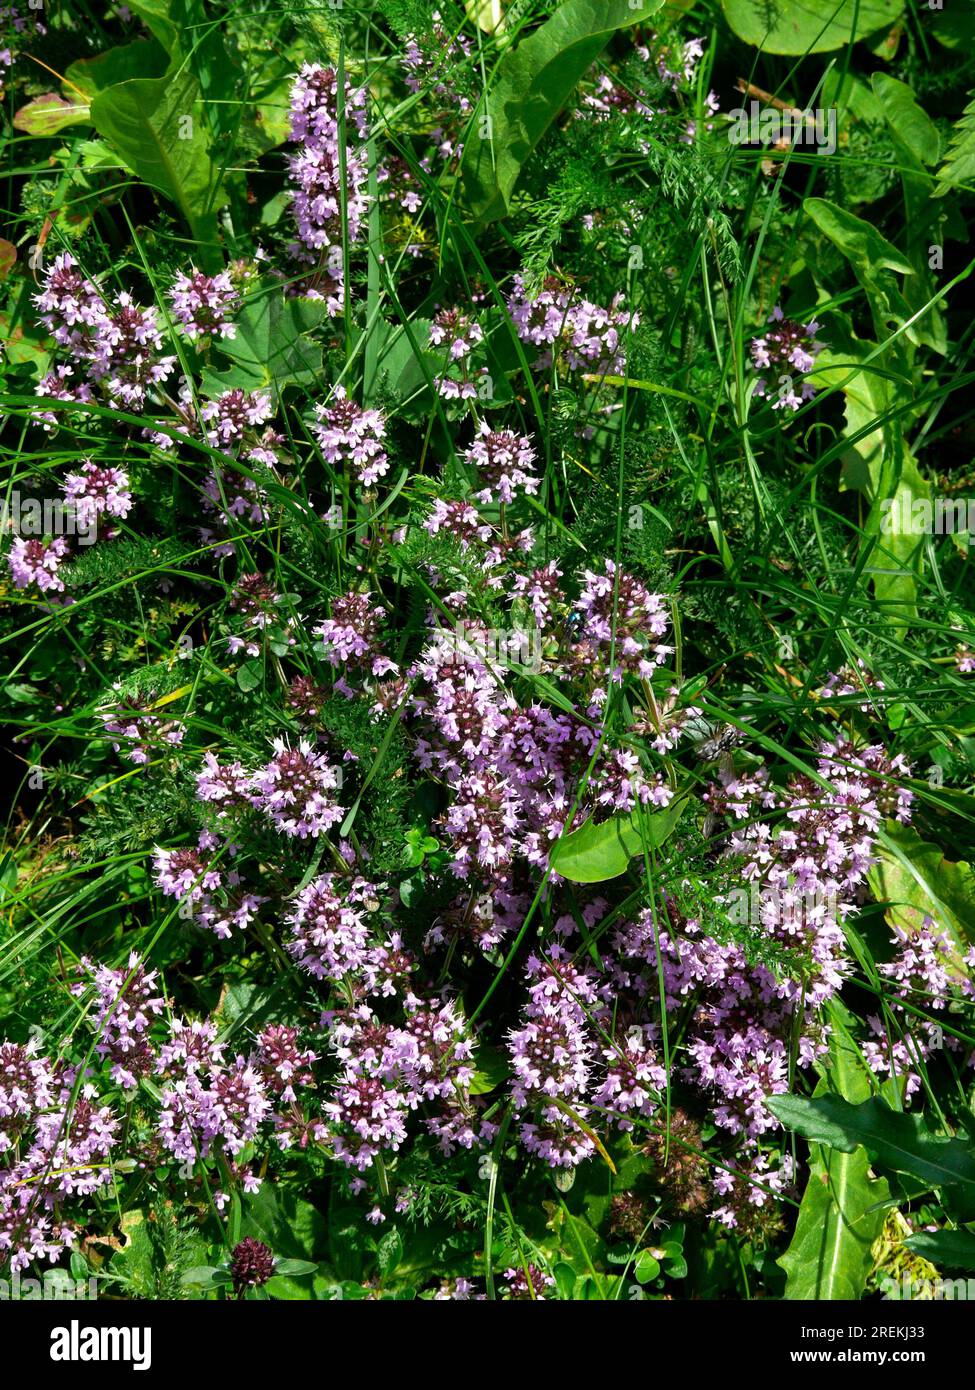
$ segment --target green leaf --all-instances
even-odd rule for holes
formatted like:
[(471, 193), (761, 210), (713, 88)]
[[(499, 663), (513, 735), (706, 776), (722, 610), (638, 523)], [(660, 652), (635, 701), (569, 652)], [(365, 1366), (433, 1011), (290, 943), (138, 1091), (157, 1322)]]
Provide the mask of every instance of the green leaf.
[(201, 260), (212, 265), (216, 254), (216, 210), (222, 199), (219, 174), (210, 157), (199, 87), (195, 78), (185, 69), (178, 77), (131, 79), (94, 94), (91, 106), (92, 123), (130, 171), (161, 192), (177, 205), (197, 240), (205, 244), (201, 249)]
[(89, 124), (91, 119), (88, 105), (76, 96), (72, 99), (66, 99), (54, 91), (35, 97), (14, 114), (12, 123), (15, 129), (22, 131), (31, 136), (40, 137), (53, 136), (65, 128), (77, 124)]
[(469, 1089), (471, 1095), (479, 1095), (486, 1094), (497, 1088), (510, 1074), (510, 1066), (505, 1054), (482, 1044), (478, 1049), (474, 1059), (476, 1070)]
[[(430, 319), (411, 319), (409, 335), (403, 327), (380, 321), (374, 327), (374, 338), (376, 349), (376, 372), (382, 378), (391, 401), (400, 404), (416, 396), (427, 384), (429, 377), (436, 377), (443, 368), (444, 355), (429, 348), (429, 332), (431, 324)], [(414, 350), (414, 342), (419, 352), (419, 357)]]
[(251, 659), (238, 668), (236, 675), (236, 681), (239, 689), (246, 694), (258, 688), (263, 684), (264, 676), (264, 665), (259, 659)]
[(220, 352), (235, 364), (229, 372), (204, 372), (204, 387), (213, 393), (240, 387), (249, 391), (272, 388), (279, 392), (291, 384), (311, 385), (320, 377), (322, 370), (322, 348), (306, 335), (319, 325), (327, 315), (327, 309), (321, 301), (285, 297), (283, 293), (275, 291), (246, 301), (237, 319), (237, 332), (234, 339), (221, 341)]
[(903, 9), (903, 0), (762, 0), (722, 0), (722, 8), (728, 24), (738, 37), (768, 53), (787, 55), (827, 52), (846, 47), (849, 42), (891, 27)]
[[(872, 498), (882, 465), (884, 438), (882, 418), (891, 407), (891, 383), (887, 377), (869, 368), (857, 371), (855, 363), (863, 360), (875, 350), (875, 343), (854, 341), (833, 351), (827, 348), (820, 353), (810, 378), (817, 388), (840, 388), (844, 396), (845, 434), (851, 438), (851, 453), (845, 456), (841, 489), (854, 488)], [(858, 465), (854, 454), (863, 460), (867, 467)]]
[(873, 279), (878, 270), (888, 269), (904, 274), (914, 274), (910, 263), (873, 225), (825, 199), (811, 197), (804, 200), (804, 209), (820, 229), (846, 257), (858, 274)]
[(660, 1264), (650, 1250), (642, 1250), (638, 1256), (634, 1268), (635, 1277), (641, 1285), (651, 1282), (660, 1274)]
[(890, 904), (886, 916), (891, 925), (910, 932), (921, 927), (926, 916), (934, 918), (940, 926), (948, 928), (959, 947), (966, 948), (975, 942), (975, 874), (970, 863), (948, 861), (936, 845), (924, 841), (913, 828), (890, 822), (877, 845), (878, 860), (868, 873), (868, 881), (876, 900)]
[(475, 112), (467, 135), (461, 174), (465, 197), (475, 219), (492, 221), (507, 214), (510, 198), (526, 161), (569, 99), (577, 85), (616, 31), (645, 21), (662, 6), (663, 0), (648, 0), (632, 4), (627, 0), (566, 0), (546, 22), (502, 57), (491, 79), (488, 91)]
[(787, 1272), (786, 1300), (817, 1300), (860, 1299), (872, 1267), (871, 1247), (883, 1228), (885, 1211), (876, 1205), (887, 1200), (889, 1193), (887, 1181), (871, 1179), (869, 1157), (862, 1147), (849, 1154), (816, 1145), (816, 1157), (811, 1163), (793, 1238), (786, 1253), (776, 1262)]
[(379, 1242), (376, 1254), (378, 1271), (384, 1280), (388, 1279), (395, 1271), (402, 1261), (404, 1250), (402, 1239), (398, 1230), (394, 1228), (386, 1233)]
[(153, 1297), (157, 1291), (154, 1251), (144, 1211), (137, 1209), (123, 1213), (120, 1226), (124, 1241), (122, 1248), (111, 1257), (110, 1267), (112, 1272), (118, 1274), (125, 1280), (133, 1295), (141, 1297)]
[(227, 1270), (209, 1266), (196, 1266), (185, 1271), (182, 1276), (181, 1282), (184, 1287), (193, 1287), (203, 1289), (211, 1289), (229, 1285), (232, 1281), (232, 1277)]
[(906, 84), (881, 72), (873, 74), (872, 81), (873, 90), (880, 103), (884, 117), (900, 145), (923, 164), (936, 165), (940, 155), (940, 135), (932, 120), (916, 101), (912, 89)]
[(168, 54), (177, 51), (179, 47), (180, 30), (171, 13), (170, 0), (133, 0), (128, 5), (129, 9), (142, 20)]
[(574, 1269), (568, 1264), (563, 1261), (556, 1264), (553, 1270), (553, 1274), (560, 1299), (564, 1301), (572, 1301), (574, 1293), (577, 1275)]
[(318, 1269), (318, 1264), (310, 1261), (290, 1258), (275, 1261), (275, 1275), (298, 1277), (316, 1273)]
[[(900, 327), (912, 316), (912, 310), (891, 272), (914, 277), (916, 272), (909, 259), (886, 239), (872, 224), (822, 198), (806, 198), (803, 204), (804, 210), (813, 222), (844, 255), (866, 294), (874, 321), (877, 342), (885, 344), (893, 329)], [(886, 349), (883, 365), (895, 369), (906, 348), (902, 342), (896, 342)], [(912, 326), (905, 335), (908, 343), (927, 341), (927, 328)]]
[(247, 1198), (243, 1222), (243, 1233), (263, 1240), (279, 1258), (309, 1259), (325, 1247), (325, 1222), (320, 1212), (308, 1202), (266, 1181), (262, 1185), (260, 1192)]
[(941, 1230), (936, 1232), (920, 1232), (907, 1238), (903, 1243), (907, 1249), (941, 1267), (975, 1271), (975, 1234), (964, 1230)]
[[(876, 539), (869, 566), (878, 607), (890, 621), (894, 632), (902, 638), (909, 623), (916, 619), (917, 578), (923, 552), (917, 536), (902, 522), (910, 517), (914, 501), (930, 496), (929, 486), (921, 476), (903, 438), (898, 424), (886, 431), (880, 466), (873, 480), (874, 504), (865, 531)], [(882, 507), (887, 500), (893, 504), (884, 515)]]
[(7, 850), (0, 861), (0, 900), (16, 891), (18, 879), (18, 868), (11, 852)]
[(664, 1264), (664, 1272), (669, 1278), (682, 1279), (687, 1276), (688, 1266), (683, 1251), (682, 1246), (674, 1242), (667, 1242), (663, 1247), (665, 1257)]
[(631, 858), (647, 849), (660, 847), (674, 830), (687, 804), (686, 798), (677, 798), (664, 810), (654, 813), (636, 813), (626, 816), (617, 816), (598, 823), (589, 820), (557, 842), (552, 848), (550, 862), (553, 871), (572, 882), (583, 883), (601, 882), (617, 877), (625, 872)]
[[(859, 1299), (872, 1267), (871, 1247), (884, 1226), (885, 1214), (882, 1204), (890, 1198), (887, 1180), (871, 1178), (868, 1153), (861, 1147), (850, 1153), (814, 1144), (811, 1148), (808, 1183), (802, 1198), (794, 1235), (785, 1254), (776, 1262), (787, 1272), (786, 1300)], [(834, 1092), (853, 1102), (863, 1101), (871, 1095), (871, 1081), (848, 1030), (848, 1014), (835, 1002), (831, 1009), (831, 1037), (829, 1063), (815, 1094)]]
[(168, 57), (161, 45), (153, 38), (113, 48), (93, 58), (77, 60), (69, 65), (64, 74), (67, 83), (92, 97), (97, 93), (117, 84), (137, 78), (162, 78), (168, 66)]
[(848, 1153), (862, 1145), (883, 1166), (899, 1173), (906, 1173), (942, 1191), (959, 1210), (975, 1214), (975, 1158), (967, 1145), (959, 1139), (934, 1136), (925, 1127), (921, 1116), (892, 1110), (878, 1096), (854, 1105), (834, 1093), (808, 1099), (791, 1096), (775, 1096), (766, 1103), (782, 1124), (808, 1139)]

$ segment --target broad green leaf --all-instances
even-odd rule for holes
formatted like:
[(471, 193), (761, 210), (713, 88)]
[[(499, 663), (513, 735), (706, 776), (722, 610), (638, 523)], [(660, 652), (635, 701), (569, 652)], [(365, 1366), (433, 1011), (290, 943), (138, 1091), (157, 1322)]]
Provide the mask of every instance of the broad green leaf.
[[(290, 129), (290, 93), (295, 73), (301, 62), (285, 54), (279, 55), (268, 55), (261, 68), (259, 78), (250, 93), (240, 118), (240, 107), (232, 101), (227, 106), (227, 123), (242, 147), (257, 157), (288, 140)], [(284, 194), (284, 206), (290, 205), (290, 196)]]
[(274, 292), (250, 299), (237, 317), (237, 332), (234, 339), (220, 341), (220, 352), (234, 364), (229, 372), (205, 372), (203, 381), (208, 390), (226, 390), (241, 387), (247, 390), (272, 388), (278, 392), (293, 383), (311, 384), (320, 377), (322, 370), (322, 348), (306, 335), (320, 325), (327, 316), (327, 309), (322, 301), (285, 297), (284, 292)]
[(131, 0), (127, 7), (141, 19), (150, 31), (168, 53), (174, 53), (179, 47), (180, 29), (171, 12), (172, 8), (169, 0)]
[(641, 1285), (651, 1282), (658, 1277), (660, 1270), (660, 1264), (650, 1250), (642, 1250), (638, 1256), (634, 1268), (634, 1273), (637, 1280)]
[(203, 244), (200, 258), (213, 264), (216, 247), (216, 211), (222, 197), (218, 172), (210, 159), (198, 83), (187, 70), (177, 77), (130, 80), (96, 93), (92, 100), (91, 117), (96, 129), (118, 155), (122, 162), (137, 176), (163, 193), (177, 205), (197, 239)]
[(402, 1238), (398, 1230), (394, 1228), (386, 1233), (379, 1242), (376, 1253), (377, 1266), (381, 1277), (385, 1280), (392, 1276), (402, 1261), (404, 1249)]
[(289, 1258), (275, 1261), (275, 1271), (276, 1275), (298, 1277), (313, 1274), (318, 1270), (318, 1264), (307, 1260)]
[[(789, 1300), (857, 1299), (861, 1296), (872, 1267), (871, 1247), (884, 1226), (885, 1212), (879, 1206), (890, 1197), (887, 1181), (871, 1177), (868, 1153), (859, 1147), (852, 1154), (815, 1144), (811, 1147), (808, 1179), (790, 1246), (778, 1262), (787, 1274), (785, 1297)], [(871, 1082), (847, 1028), (848, 1016), (840, 1004), (830, 1008), (832, 1029), (829, 1059), (815, 1094), (835, 1093), (852, 1102), (861, 1102), (871, 1095)]]
[(940, 135), (932, 120), (916, 101), (913, 91), (908, 85), (881, 72), (872, 76), (872, 87), (888, 124), (901, 146), (924, 165), (937, 165), (940, 153)]
[[(430, 319), (412, 319), (410, 323), (410, 336), (403, 327), (380, 321), (375, 326), (376, 361), (375, 367), (378, 377), (383, 381), (390, 400), (400, 405), (408, 400), (415, 406), (424, 404), (418, 395), (426, 385), (429, 378), (435, 378), (444, 367), (444, 353), (429, 348)], [(420, 358), (414, 350), (414, 343), (419, 351)]]
[(807, 1099), (793, 1096), (775, 1096), (767, 1102), (768, 1107), (784, 1125), (807, 1139), (851, 1154), (860, 1145), (883, 1167), (912, 1176), (934, 1188), (940, 1189), (958, 1210), (975, 1216), (975, 1156), (968, 1145), (958, 1139), (933, 1136), (925, 1127), (921, 1115), (892, 1110), (877, 1096), (855, 1105), (832, 1093)]
[[(911, 315), (911, 309), (891, 272), (913, 277), (915, 270), (909, 259), (881, 235), (873, 225), (825, 199), (812, 197), (804, 200), (804, 210), (818, 228), (844, 255), (865, 292), (872, 312), (878, 343), (885, 343), (893, 330), (905, 323)], [(885, 352), (886, 366), (894, 368), (899, 366), (907, 345), (896, 343)], [(926, 335), (911, 328), (906, 335), (909, 343), (916, 343)]]
[(232, 1282), (232, 1277), (228, 1271), (212, 1266), (195, 1266), (185, 1271), (182, 1276), (181, 1282), (184, 1287), (205, 1290), (213, 1289), (227, 1285)]
[(77, 94), (72, 98), (65, 98), (54, 91), (35, 97), (13, 115), (13, 128), (35, 137), (53, 136), (65, 128), (77, 124), (89, 124), (91, 119), (88, 105)]
[(465, 199), (474, 217), (481, 220), (503, 218), (524, 164), (569, 99), (578, 84), (617, 30), (647, 21), (661, 6), (664, 0), (566, 0), (544, 24), (504, 54), (489, 81), (489, 91), (474, 113), (465, 143), (462, 176)]
[(237, 670), (236, 677), (237, 685), (242, 692), (248, 693), (258, 688), (263, 684), (265, 671), (263, 662), (255, 659), (246, 662)]
[(878, 270), (890, 270), (905, 274), (913, 274), (913, 268), (900, 251), (884, 238), (873, 225), (825, 199), (811, 197), (804, 200), (804, 209), (820, 229), (848, 259), (858, 275), (873, 278)]
[(591, 883), (606, 881), (624, 873), (631, 859), (647, 848), (658, 848), (674, 830), (687, 804), (685, 798), (678, 798), (667, 808), (658, 812), (617, 816), (598, 823), (589, 820), (556, 843), (549, 856), (552, 870), (572, 882)]
[(852, 488), (872, 497), (883, 458), (884, 432), (880, 422), (892, 405), (892, 384), (887, 377), (867, 366), (858, 371), (857, 364), (875, 351), (875, 344), (852, 339), (849, 344), (821, 350), (810, 378), (817, 389), (840, 388), (843, 394), (846, 427), (844, 433), (851, 438), (851, 448), (863, 463), (858, 463), (852, 453), (844, 458), (841, 489)]
[(310, 1260), (324, 1249), (326, 1234), (324, 1219), (319, 1211), (308, 1202), (290, 1192), (284, 1191), (270, 1181), (265, 1181), (258, 1194), (246, 1197), (242, 1228), (243, 1235), (253, 1235), (263, 1240), (277, 1257)]
[(825, 75), (820, 98), (821, 104), (827, 107), (837, 107), (841, 125), (845, 124), (847, 116), (858, 122), (874, 124), (883, 121), (883, 110), (870, 85), (852, 72), (844, 72), (833, 66)]
[(910, 623), (916, 619), (917, 579), (923, 555), (920, 539), (912, 530), (909, 522), (914, 502), (929, 497), (929, 485), (921, 477), (906, 445), (899, 424), (885, 430), (881, 464), (876, 477), (871, 476), (874, 504), (865, 530), (876, 542), (870, 557), (869, 570), (878, 607), (891, 622), (895, 633), (902, 637)]
[(903, 1243), (909, 1250), (940, 1267), (975, 1271), (975, 1234), (965, 1230), (941, 1230), (936, 1232), (920, 1232), (907, 1238)]
[(93, 58), (76, 60), (65, 71), (66, 83), (91, 97), (109, 87), (137, 78), (161, 78), (168, 67), (168, 58), (162, 46), (153, 38), (113, 48)]
[(778, 1261), (787, 1274), (785, 1297), (789, 1300), (818, 1300), (859, 1299), (872, 1267), (871, 1246), (883, 1228), (885, 1212), (876, 1205), (887, 1200), (890, 1192), (886, 1180), (871, 1178), (869, 1157), (863, 1147), (848, 1153), (817, 1145), (809, 1166), (809, 1176), (800, 1207), (795, 1231), (787, 1251)]
[[(920, 475), (904, 438), (902, 421), (877, 419), (877, 429), (865, 436), (860, 451), (868, 462), (866, 486), (873, 503), (865, 531), (871, 550), (869, 572), (879, 607), (901, 638), (916, 615), (917, 581), (922, 552), (917, 537), (900, 523), (915, 499), (928, 496), (928, 486)], [(876, 363), (887, 372), (909, 379), (915, 343), (934, 341), (923, 322), (907, 331), (904, 338), (889, 344), (892, 331), (912, 317), (910, 305), (899, 289), (892, 271), (914, 277), (915, 271), (909, 260), (868, 222), (821, 198), (807, 198), (803, 205), (810, 218), (847, 259), (868, 299), (879, 343), (886, 344)], [(870, 423), (872, 403), (882, 404), (891, 387), (866, 379), (849, 381), (847, 403), (857, 429)], [(884, 510), (892, 500), (895, 507)]]
[(942, 241), (944, 233), (940, 226), (943, 209), (932, 196), (934, 189), (933, 169), (940, 159), (941, 136), (933, 121), (917, 102), (910, 86), (883, 73), (874, 73), (872, 81), (873, 91), (878, 99), (894, 146), (903, 189), (905, 239), (909, 258), (915, 272), (905, 283), (903, 293), (910, 314), (922, 312), (922, 316), (910, 330), (912, 340), (926, 345), (943, 355), (947, 350), (947, 330), (943, 310), (937, 305), (930, 305), (938, 287), (929, 263), (931, 245)]
[(729, 26), (738, 37), (768, 53), (788, 55), (827, 52), (846, 47), (848, 43), (891, 27), (903, 9), (903, 0), (840, 0), (722, 0), (722, 8)]
[(923, 841), (914, 828), (890, 822), (877, 846), (878, 861), (868, 873), (868, 881), (876, 900), (890, 904), (886, 916), (891, 925), (910, 931), (920, 928), (926, 916), (930, 916), (940, 929), (948, 929), (960, 948), (965, 949), (975, 942), (975, 873), (969, 862), (948, 860), (936, 845)]
[(474, 1058), (476, 1070), (469, 1089), (471, 1095), (480, 1095), (489, 1093), (498, 1087), (510, 1075), (510, 1066), (506, 1054), (491, 1048), (483, 1044), (477, 1051)]
[(130, 1297), (152, 1297), (156, 1292), (155, 1253), (144, 1210), (130, 1210), (122, 1215), (120, 1225), (124, 1245), (111, 1257), (110, 1268), (127, 1282)]
[(47, 371), (51, 360), (51, 354), (49, 350), (49, 338), (42, 336), (43, 330), (33, 326), (29, 322), (26, 327), (20, 323), (11, 329), (9, 314), (0, 313), (0, 339), (3, 343), (5, 360), (12, 365), (27, 363), (34, 365), (38, 379)]

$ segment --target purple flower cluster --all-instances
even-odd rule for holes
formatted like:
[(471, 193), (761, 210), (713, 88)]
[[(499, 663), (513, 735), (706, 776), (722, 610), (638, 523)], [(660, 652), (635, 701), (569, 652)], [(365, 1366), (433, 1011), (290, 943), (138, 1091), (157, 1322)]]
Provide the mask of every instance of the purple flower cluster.
[(465, 461), (476, 470), (484, 486), (475, 495), (478, 501), (488, 505), (496, 500), (503, 504), (510, 504), (520, 489), (529, 495), (537, 494), (539, 483), (534, 470), (536, 456), (529, 439), (518, 435), (509, 429), (493, 430), (482, 421), (477, 437), (463, 455)]
[(287, 920), (290, 926), (290, 938), (286, 946), (300, 967), (320, 981), (340, 982), (347, 976), (370, 974), (365, 987), (367, 993), (375, 989), (377, 956), (367, 916), (379, 907), (376, 887), (357, 877), (342, 893), (337, 890), (335, 875), (327, 874), (315, 879), (299, 892)]
[(69, 387), (65, 376), (51, 373), (41, 384), (41, 393), (61, 398), (90, 399), (90, 387), (100, 387), (111, 407), (138, 413), (144, 409), (149, 394), (171, 374), (176, 358), (162, 355), (162, 334), (155, 309), (138, 306), (126, 291), (108, 297), (81, 272), (73, 255), (64, 251), (45, 272), (43, 290), (34, 298), (42, 321), (74, 364), (83, 371), (89, 391), (82, 395), (83, 386)]
[(343, 818), (343, 810), (330, 795), (339, 787), (339, 777), (335, 768), (303, 738), (295, 749), (279, 738), (274, 740), (275, 755), (251, 778), (251, 804), (264, 813), (278, 831), (286, 835), (300, 838), (317, 837)]
[[(429, 339), (433, 346), (442, 349), (444, 364), (435, 382), (439, 394), (446, 399), (463, 400), (476, 399), (478, 392), (475, 377), (471, 375), (469, 361), (473, 349), (484, 340), (483, 331), (471, 312), (456, 307), (449, 309), (441, 309), (435, 314), (430, 327)], [(480, 375), (484, 376), (487, 369), (482, 367)]]
[(521, 340), (543, 350), (534, 365), (541, 370), (556, 365), (568, 372), (584, 371), (597, 376), (616, 376), (623, 373), (625, 364), (622, 342), (628, 332), (638, 326), (639, 316), (622, 309), (622, 295), (617, 296), (609, 309), (603, 308), (581, 297), (570, 287), (555, 279), (547, 280), (537, 295), (529, 295), (522, 275), (516, 275), (507, 302), (508, 313)]
[(110, 1060), (110, 1075), (122, 1088), (128, 1090), (136, 1087), (140, 1078), (149, 1075), (154, 1066), (154, 1054), (149, 1042), (149, 1031), (152, 1021), (162, 1013), (165, 1001), (154, 993), (158, 977), (156, 971), (146, 973), (137, 953), (132, 952), (126, 968), (114, 970), (103, 964), (96, 964), (83, 957), (80, 965), (86, 977), (74, 986), (74, 993), (82, 995), (94, 984), (97, 1000), (92, 1019), (98, 1038), (95, 1049), (99, 1057)]
[(181, 915), (186, 915), (187, 907), (200, 924), (220, 938), (229, 939), (233, 934), (247, 929), (267, 899), (249, 889), (235, 868), (216, 868), (218, 860), (210, 852), (219, 847), (232, 860), (237, 853), (237, 846), (228, 842), (222, 844), (218, 836), (208, 830), (200, 834), (197, 850), (187, 847), (170, 850), (158, 847), (154, 852), (154, 872), (156, 885), (164, 895), (176, 898), (181, 907)]
[[(5, 557), (15, 586), (21, 589), (33, 588), (42, 595), (60, 595), (66, 590), (61, 570), (62, 562), (71, 555), (73, 539), (79, 535), (86, 544), (93, 543), (102, 517), (126, 517), (132, 505), (128, 474), (122, 470), (108, 466), (102, 467), (86, 459), (78, 472), (65, 475), (63, 493), (51, 505), (52, 527), (61, 534), (37, 535), (14, 534)], [(103, 529), (101, 538), (110, 539), (115, 532)]]
[(214, 276), (207, 275), (191, 267), (190, 274), (179, 272), (168, 294), (174, 318), (181, 324), (186, 335), (191, 340), (216, 337), (232, 340), (236, 335), (236, 326), (229, 318), (239, 305), (240, 297), (226, 271)]
[(341, 149), (338, 104), (338, 77), (333, 69), (306, 63), (293, 85), (291, 95), (291, 138), (300, 148), (287, 160), (293, 189), (293, 209), (306, 261), (317, 262), (317, 253), (333, 248), (327, 263), (335, 291), (328, 301), (331, 312), (338, 312), (344, 269), (342, 257), (344, 215), (348, 238), (352, 243), (359, 237), (368, 208), (368, 160), (366, 150), (366, 88), (357, 88), (346, 78), (343, 105), (345, 124), (345, 150)]
[(229, 1065), (215, 1059), (219, 1049), (213, 1048), (210, 1057), (167, 1085), (162, 1092), (159, 1131), (163, 1144), (177, 1160), (191, 1163), (209, 1154), (215, 1143), (221, 1142), (223, 1152), (236, 1156), (245, 1145), (254, 1140), (262, 1123), (270, 1117), (271, 1105), (256, 1067), (239, 1055)]
[(128, 515), (132, 505), (128, 476), (123, 470), (109, 466), (97, 465), (91, 461), (85, 461), (79, 472), (66, 474), (64, 496), (66, 504), (73, 506), (77, 519), (82, 526), (88, 526), (102, 516), (122, 518)]
[(110, 1107), (96, 1104), (97, 1090), (87, 1082), (74, 1094), (75, 1072), (36, 1055), (33, 1048), (6, 1042), (0, 1044), (0, 1151), (12, 1159), (0, 1172), (0, 1266), (8, 1264), (14, 1273), (26, 1269), (33, 1259), (54, 1261), (74, 1242), (74, 1233), (64, 1209), (72, 1200), (93, 1195), (112, 1181), (110, 1160), (121, 1123)]
[[(873, 1014), (867, 1021), (876, 1039), (863, 1045), (864, 1058), (878, 1077), (895, 1076), (905, 1079), (905, 1096), (907, 1100), (921, 1088), (921, 1072), (925, 1061), (943, 1050), (964, 1054), (969, 1065), (975, 1064), (975, 1056), (954, 1033), (945, 1029), (944, 1022), (951, 1002), (975, 999), (975, 986), (970, 973), (975, 963), (975, 947), (962, 955), (946, 930), (941, 930), (927, 917), (918, 928), (897, 927), (892, 940), (896, 950), (893, 960), (878, 964), (879, 973), (889, 981), (894, 995), (887, 1002), (890, 1015), (885, 1019)], [(912, 1007), (909, 1015), (904, 1004)]]
[(440, 11), (433, 10), (430, 28), (421, 34), (412, 33), (406, 36), (402, 58), (406, 85), (411, 92), (431, 94), (464, 114), (470, 110), (470, 100), (457, 92), (455, 81), (451, 81), (451, 72), (469, 61), (472, 51), (471, 40), (461, 33), (451, 33), (445, 26)]
[(384, 442), (386, 426), (382, 411), (363, 408), (347, 397), (344, 388), (340, 386), (335, 389), (333, 402), (330, 406), (316, 405), (316, 421), (311, 428), (327, 462), (340, 467), (349, 463), (363, 487), (370, 487), (388, 472), (389, 464)]
[[(566, 669), (590, 684), (585, 719), (535, 704), (520, 707), (503, 679), (505, 672), (487, 655), (487, 634), (474, 622), (450, 630), (434, 627), (431, 641), (405, 674), (414, 687), (409, 709), (421, 721), (415, 748), (421, 768), (429, 769), (451, 789), (452, 801), (441, 822), (451, 841), (453, 871), (459, 877), (505, 888), (518, 860), (545, 866), (550, 845), (560, 837), (577, 797), (580, 803), (576, 820), (642, 805), (666, 805), (672, 794), (657, 771), (645, 767), (636, 751), (606, 743), (600, 748), (586, 787), (581, 786), (581, 776), (600, 742), (598, 722), (613, 650), (615, 680), (630, 670), (645, 676), (654, 671), (667, 650), (657, 639), (668, 630), (663, 601), (624, 571), (617, 585), (611, 561), (601, 577), (586, 571), (577, 634), (564, 656)], [(530, 584), (544, 585), (534, 611), (557, 629), (571, 605), (558, 587), (558, 572), (547, 567), (531, 574), (514, 596), (529, 592)], [(482, 538), (472, 531), (468, 546), (479, 546)]]
[(394, 1154), (406, 1140), (408, 1115), (423, 1107), (425, 1126), (444, 1152), (489, 1143), (497, 1128), (483, 1119), (469, 1089), (474, 1078), (472, 1042), (466, 1022), (451, 1003), (422, 999), (408, 992), (403, 1001), (403, 1024), (399, 1027), (384, 1023), (364, 1004), (344, 1016), (334, 1017), (330, 1045), (342, 1068), (332, 1099), (322, 1109), (336, 1157), (362, 1173), (382, 1154)]
[(580, 643), (590, 648), (599, 665), (619, 684), (626, 672), (647, 680), (672, 649), (654, 640), (667, 634), (668, 622), (664, 600), (658, 595), (653, 594), (635, 577), (624, 572), (618, 572), (614, 561), (606, 560), (602, 574), (585, 571), (585, 586), (577, 605), (583, 617)]
[(518, 1135), (528, 1151), (553, 1166), (572, 1167), (596, 1152), (587, 1128), (588, 1097), (596, 1053), (587, 1018), (599, 1007), (596, 986), (588, 971), (574, 967), (563, 948), (554, 947), (549, 962), (531, 955), (526, 966), (528, 1001), (524, 1009), (524, 1025), (511, 1032), (509, 1046), (513, 1073), (512, 1096), (516, 1111), (522, 1116)]
[(11, 576), (16, 586), (22, 589), (34, 586), (41, 593), (64, 593), (64, 580), (59, 571), (62, 562), (70, 552), (69, 541), (63, 536), (45, 538), (14, 536), (6, 557)]
[(815, 395), (815, 389), (809, 380), (802, 380), (797, 391), (793, 373), (804, 377), (813, 370), (817, 356), (825, 345), (815, 338), (820, 326), (815, 320), (803, 325), (794, 320), (785, 318), (780, 307), (776, 305), (768, 321), (772, 326), (763, 335), (752, 340), (750, 350), (753, 363), (757, 370), (779, 372), (775, 383), (779, 390), (774, 390), (763, 376), (756, 381), (755, 394), (762, 397), (773, 395), (772, 409), (784, 409), (794, 412)]
[(315, 635), (321, 638), (327, 659), (333, 667), (344, 665), (349, 669), (367, 671), (376, 676), (385, 674), (397, 668), (383, 653), (379, 639), (380, 629), (384, 615), (382, 609), (374, 602), (370, 593), (352, 591), (332, 600), (331, 615), (315, 628)]

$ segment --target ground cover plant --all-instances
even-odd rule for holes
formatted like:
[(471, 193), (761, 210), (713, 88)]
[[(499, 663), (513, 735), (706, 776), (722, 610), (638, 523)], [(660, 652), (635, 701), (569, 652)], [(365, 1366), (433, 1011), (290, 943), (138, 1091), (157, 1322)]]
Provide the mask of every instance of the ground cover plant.
[(968, 228), (975, 190), (975, 14), (961, 2), (653, 0), (131, 0), (123, 5), (19, 2), (0, 17), (6, 152), (0, 270), (4, 495), (0, 632), (8, 803), (0, 883), (0, 1276), (96, 1282), (100, 1297), (123, 1299), (616, 1300), (908, 1298), (975, 1271), (975, 879), (969, 861), (975, 812), (972, 339)]

